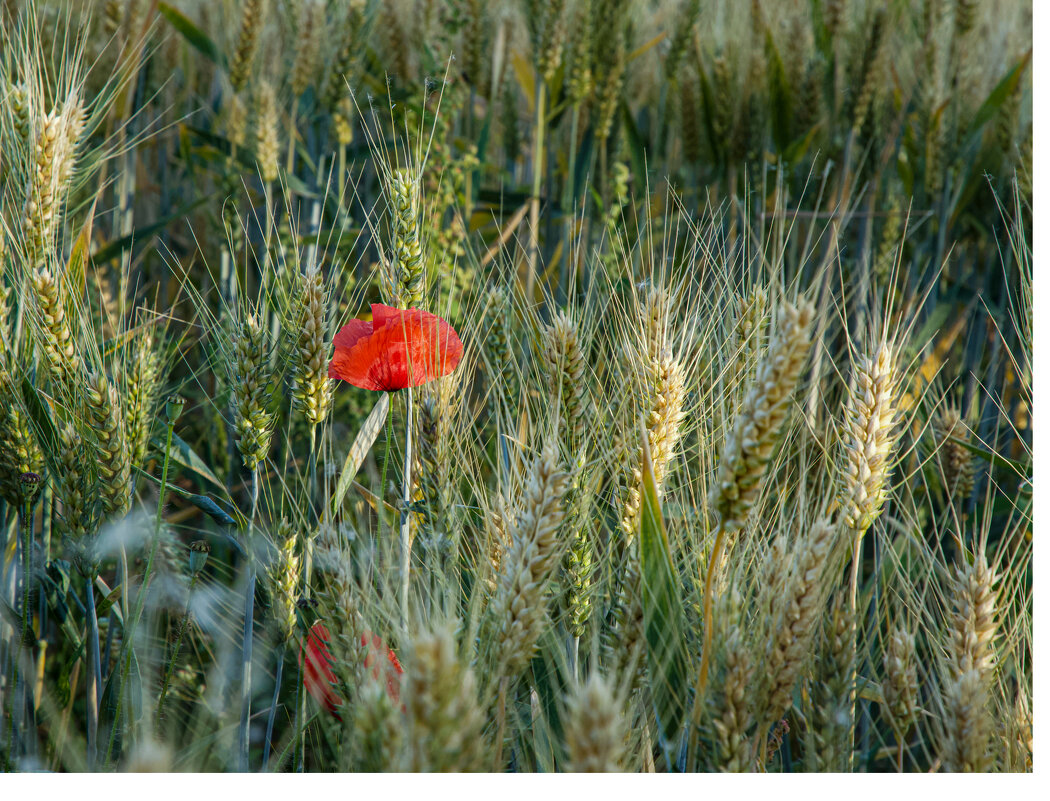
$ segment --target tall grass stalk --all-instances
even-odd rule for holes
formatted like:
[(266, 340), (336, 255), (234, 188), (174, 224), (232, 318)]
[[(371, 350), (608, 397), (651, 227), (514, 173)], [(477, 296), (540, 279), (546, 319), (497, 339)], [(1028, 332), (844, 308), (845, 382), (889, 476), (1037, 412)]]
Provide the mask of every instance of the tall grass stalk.
[[(109, 765), (121, 720), (121, 714), (127, 689), (127, 681), (134, 655), (134, 635), (144, 609), (151, 579), (153, 566), (160, 542), (163, 517), (163, 507), (174, 431), (175, 419), (172, 414), (166, 413), (167, 427), (161, 479), (158, 495), (158, 503), (147, 561), (143, 571), (141, 585), (136, 595), (135, 606), (131, 616), (124, 618), (126, 624), (121, 645), (119, 692), (113, 723), (108, 742), (104, 763)], [(126, 571), (123, 577), (126, 597), (130, 578)]]
[(402, 506), (400, 516), (400, 611), (402, 628), (407, 633), (409, 622), (410, 572), (411, 564), (411, 513), (410, 509), (412, 488), (411, 476), (413, 415), (413, 390), (410, 385), (406, 390), (406, 420), (405, 449), (403, 475)]
[(244, 617), (241, 656), (241, 691), (240, 722), (238, 728), (238, 748), (240, 771), (249, 772), (251, 693), (254, 629), (255, 597), (257, 574), (254, 546), (254, 522), (257, 514), (259, 498), (259, 468), (257, 463), (251, 470), (250, 505), (246, 542), (247, 563), (244, 602)]

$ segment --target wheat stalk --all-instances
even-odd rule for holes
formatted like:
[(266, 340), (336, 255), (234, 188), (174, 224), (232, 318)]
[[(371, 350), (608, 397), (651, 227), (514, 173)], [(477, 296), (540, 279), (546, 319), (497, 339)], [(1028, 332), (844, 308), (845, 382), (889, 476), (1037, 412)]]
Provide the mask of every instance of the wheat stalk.
[(824, 607), (823, 574), (827, 560), (835, 543), (837, 529), (827, 521), (818, 521), (812, 525), (807, 535), (789, 560), (791, 575), (787, 582), (786, 591), (780, 595), (782, 607), (776, 620), (765, 658), (768, 686), (765, 707), (758, 714), (758, 719), (771, 723), (780, 718), (792, 704), (792, 691), (809, 657), (820, 613)]
[(66, 392), (71, 392), (78, 379), (82, 364), (77, 352), (71, 329), (66, 315), (64, 293), (48, 268), (42, 266), (30, 275), (40, 317), (41, 329), (40, 345), (55, 383)]
[(123, 372), (122, 388), (125, 400), (127, 436), (131, 447), (130, 459), (133, 465), (140, 466), (144, 465), (150, 441), (152, 427), (158, 404), (161, 378), (161, 355), (153, 333), (147, 330), (137, 339), (130, 367)]
[(325, 25), (325, 8), (323, 0), (302, 0), (296, 33), (295, 54), (291, 75), (291, 90), (293, 98), (300, 98), (313, 82), (317, 69), (320, 39)]
[(587, 389), (585, 357), (580, 343), (577, 327), (570, 316), (560, 310), (554, 317), (551, 324), (542, 328), (544, 367), (546, 372), (551, 395), (558, 405), (561, 438), (565, 454), (571, 459), (575, 459), (576, 450), (582, 442), (590, 410)]
[(607, 773), (623, 771), (626, 757), (626, 725), (621, 702), (615, 695), (609, 681), (597, 673), (592, 673), (585, 683), (577, 686), (566, 699), (565, 739), (568, 755), (567, 769), (571, 772), (584, 773)]
[[(713, 621), (711, 617), (714, 575), (720, 568), (723, 549), (727, 536), (733, 536), (743, 525), (760, 492), (760, 486), (787, 416), (790, 400), (809, 354), (813, 306), (805, 302), (796, 307), (787, 302), (782, 305), (774, 337), (757, 370), (754, 382), (737, 415), (732, 432), (725, 446), (709, 505), (718, 516), (717, 532), (705, 574), (704, 603), (704, 642), (696, 688), (697, 699), (701, 699), (706, 684)], [(703, 706), (697, 701), (694, 705), (694, 725)]]
[(36, 139), (31, 151), (31, 168), (23, 211), (23, 224), (28, 263), (35, 266), (41, 261), (52, 244), (60, 219), (61, 205), (75, 165), (76, 149), (85, 126), (85, 112), (79, 96), (76, 92), (70, 92), (61, 108), (56, 108), (36, 121)]
[(483, 735), (484, 718), (478, 704), (473, 670), (462, 666), (457, 656), (452, 627), (448, 626), (437, 630), (420, 632), (412, 637), (406, 653), (406, 671), (404, 681), (404, 699), (406, 720), (403, 770), (414, 772), (469, 772), (482, 769), (486, 739)]
[[(882, 683), (883, 702), (902, 750), (907, 734), (916, 721), (919, 711), (918, 704), (919, 688), (916, 665), (915, 637), (906, 629), (897, 625), (890, 633), (883, 658), (884, 674), (885, 678)], [(899, 762), (897, 770), (904, 770)], [(901, 749), (899, 756), (904, 755)]]
[(419, 306), (423, 299), (425, 289), (424, 268), (419, 229), (420, 182), (409, 170), (398, 169), (391, 174), (387, 183), (390, 212), (391, 248), (383, 273), (384, 293), (397, 308), (414, 308)]
[(568, 482), (567, 475), (558, 469), (557, 451), (549, 441), (533, 463), (516, 522), (512, 531), (510, 548), (501, 561), (501, 573), (496, 594), (491, 603), (490, 611), (497, 633), (500, 673), (515, 676), (522, 670), (531, 656), (546, 621), (547, 614), (544, 595), (559, 553), (557, 535), (564, 516), (563, 502)]
[(296, 603), (298, 599), (298, 590), (300, 561), (296, 551), (298, 540), (297, 532), (287, 520), (282, 520), (278, 526), (276, 536), (276, 556), (266, 574), (269, 593), (273, 610), (273, 619), (278, 641), (286, 644), (291, 638), (296, 627)]
[(269, 360), (269, 349), (266, 334), (255, 315), (248, 314), (231, 337), (231, 358), (227, 362), (228, 377), (231, 389), (230, 404), (234, 419), (234, 427), (237, 434), (237, 445), (246, 469), (253, 470), (267, 457), (272, 433), (273, 414), (268, 410), (268, 397), (266, 393), (269, 377), (267, 367)]
[(964, 503), (972, 494), (974, 483), (973, 457), (966, 446), (970, 441), (970, 431), (957, 407), (943, 407), (938, 413), (934, 421), (933, 429), (937, 447), (937, 456), (945, 491), (949, 499)]
[(312, 267), (299, 276), (299, 293), (298, 306), (300, 313), (294, 330), (298, 331), (297, 342), (293, 356), (292, 393), (295, 405), (304, 415), (310, 425), (317, 425), (326, 419), (332, 406), (334, 382), (328, 378), (327, 369), (330, 351), (326, 315), (327, 299), (320, 269)]
[(95, 432), (98, 458), (97, 467), (100, 495), (105, 515), (119, 517), (125, 515), (131, 504), (131, 472), (130, 451), (127, 439), (123, 405), (116, 387), (101, 372), (93, 372), (86, 377), (84, 391), (88, 417)]
[(265, 19), (265, 0), (243, 0), (239, 29), (230, 62), (229, 79), (235, 93), (239, 93), (246, 87), (259, 46), (262, 29)]
[(748, 733), (752, 720), (750, 690), (754, 670), (750, 652), (740, 626), (734, 623), (725, 637), (723, 645), (724, 674), (720, 684), (711, 694), (714, 709), (712, 722), (716, 736), (716, 763), (720, 771), (732, 773), (746, 772), (750, 765), (750, 747)]
[(835, 772), (845, 770), (850, 757), (850, 714), (856, 654), (854, 616), (848, 605), (848, 593), (844, 591), (836, 594), (824, 619), (822, 643), (815, 660), (813, 681), (809, 685), (810, 702), (807, 753), (812, 769), (821, 772)]
[(280, 149), (279, 138), (277, 102), (274, 88), (270, 82), (264, 80), (259, 83), (255, 93), (256, 107), (256, 154), (262, 179), (267, 184), (274, 182), (278, 177)]
[(814, 311), (811, 304), (803, 303), (797, 307), (785, 302), (781, 308), (772, 341), (756, 372), (755, 378), (736, 416), (733, 429), (725, 445), (709, 505), (718, 514), (720, 530), (732, 533), (741, 530), (762, 489), (762, 482), (788, 414), (791, 399), (810, 350), (811, 327)]

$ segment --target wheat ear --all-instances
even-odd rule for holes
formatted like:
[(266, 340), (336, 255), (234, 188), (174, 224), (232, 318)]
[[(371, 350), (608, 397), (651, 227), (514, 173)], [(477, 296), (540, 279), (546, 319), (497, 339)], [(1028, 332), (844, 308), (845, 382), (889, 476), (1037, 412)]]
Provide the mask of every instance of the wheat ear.
[(824, 608), (823, 573), (838, 530), (827, 521), (818, 521), (812, 527), (791, 560), (792, 572), (786, 591), (782, 596), (783, 604), (766, 656), (769, 683), (766, 707), (759, 717), (761, 721), (771, 723), (779, 718), (791, 706), (793, 688), (811, 653), (814, 636), (821, 612)]
[(407, 650), (404, 689), (406, 744), (403, 769), (410, 772), (470, 772), (482, 769), (485, 752), (484, 717), (478, 704), (473, 670), (462, 665), (457, 657), (452, 626), (433, 631), (421, 632), (412, 637)]
[(88, 375), (85, 385), (85, 398), (88, 417), (95, 431), (98, 456), (97, 468), (103, 509), (107, 516), (123, 516), (131, 506), (131, 465), (123, 409), (116, 387), (100, 371)]
[(621, 703), (608, 680), (597, 673), (592, 673), (585, 683), (576, 687), (569, 696), (566, 703), (565, 741), (568, 753), (567, 769), (571, 772), (586, 773), (603, 773), (620, 772), (624, 770), (626, 739), (627, 731)]
[(790, 401), (809, 354), (811, 329), (814, 310), (811, 304), (804, 302), (797, 307), (789, 303), (782, 304), (774, 337), (756, 372), (754, 382), (741, 407), (723, 452), (710, 503), (718, 518), (717, 531), (706, 569), (704, 595), (704, 641), (694, 703), (694, 723), (698, 722), (702, 707), (701, 701), (707, 678), (712, 626), (711, 616), (714, 575), (720, 568), (722, 552), (727, 538), (732, 536), (742, 527), (761, 490), (761, 485), (788, 413)]
[(503, 556), (499, 584), (491, 606), (491, 614), (498, 631), (500, 673), (515, 677), (524, 668), (530, 658), (545, 624), (547, 612), (544, 597), (559, 552), (556, 536), (564, 516), (563, 502), (568, 482), (567, 475), (559, 470), (556, 447), (549, 442), (533, 463), (518, 518), (512, 533), (510, 550)]
[(241, 92), (247, 84), (258, 48), (265, 17), (264, 12), (265, 0), (243, 0), (240, 25), (230, 64), (230, 82), (236, 94)]

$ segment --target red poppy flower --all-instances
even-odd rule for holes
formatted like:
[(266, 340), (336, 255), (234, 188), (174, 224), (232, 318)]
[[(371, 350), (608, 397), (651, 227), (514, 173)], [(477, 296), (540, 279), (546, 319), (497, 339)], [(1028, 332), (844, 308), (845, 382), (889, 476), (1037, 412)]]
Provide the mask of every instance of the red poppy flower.
[[(362, 645), (368, 648), (364, 661), (364, 667), (371, 670), (372, 677), (376, 680), (380, 680), (382, 671), (387, 693), (394, 705), (399, 704), (400, 694), (400, 677), (404, 671), (393, 649), (389, 648), (379, 636), (371, 632), (366, 632), (362, 637)], [(381, 659), (385, 652), (385, 660)]]
[(372, 321), (352, 320), (337, 333), (334, 339), (335, 352), (329, 366), (328, 377), (344, 380), (358, 387), (375, 391), (393, 391), (421, 385), (452, 372), (458, 364), (463, 354), (463, 345), (453, 328), (442, 318), (420, 309), (401, 310), (378, 304), (371, 304)]
[(323, 623), (317, 622), (310, 629), (304, 647), (300, 652), (300, 661), (303, 677), (304, 687), (317, 702), (338, 719), (337, 708), (343, 703), (343, 699), (335, 690), (333, 685), (337, 682), (337, 677), (332, 669), (333, 659), (328, 647), (329, 632)]
[[(312, 626), (305, 644), (305, 660), (301, 650), (300, 657), (305, 688), (315, 700), (337, 719), (341, 719), (337, 711), (344, 699), (333, 689), (337, 679), (332, 667), (334, 662), (328, 646), (329, 632), (322, 622), (317, 622)], [(363, 664), (375, 680), (384, 679), (387, 694), (396, 706), (400, 701), (400, 677), (404, 671), (394, 651), (377, 634), (367, 631), (361, 636), (361, 645), (367, 648)]]

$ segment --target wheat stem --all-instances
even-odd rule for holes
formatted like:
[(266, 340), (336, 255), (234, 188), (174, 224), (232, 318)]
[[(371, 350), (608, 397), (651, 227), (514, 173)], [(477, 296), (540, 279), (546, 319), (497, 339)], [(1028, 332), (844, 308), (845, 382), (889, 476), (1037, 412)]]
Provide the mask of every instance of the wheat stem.
[(87, 669), (87, 675), (85, 688), (86, 696), (87, 736), (86, 754), (88, 770), (94, 770), (97, 762), (98, 705), (101, 682), (100, 645), (97, 612), (94, 596), (94, 575), (87, 575), (85, 581), (88, 628), (87, 642), (90, 663)]
[(713, 603), (714, 574), (717, 572), (720, 558), (725, 545), (726, 533), (723, 527), (719, 525), (705, 575), (703, 609), (704, 631), (701, 662), (695, 695), (694, 723), (699, 723), (699, 715), (702, 708), (701, 701), (706, 685), (710, 662), (710, 654), (713, 629), (713, 622), (711, 618)]
[(257, 463), (251, 470), (251, 505), (246, 546), (249, 561), (244, 603), (244, 617), (242, 647), (241, 710), (238, 739), (241, 772), (249, 771), (249, 758), (250, 742), (249, 731), (251, 696), (254, 614), (254, 600), (257, 577), (257, 572), (254, 558), (252, 538), (259, 497), (259, 471)]
[[(163, 500), (173, 436), (174, 420), (169, 417), (168, 421), (162, 477), (159, 493), (157, 515), (150, 550), (143, 573), (142, 584), (136, 596), (135, 608), (130, 618), (125, 610), (125, 626), (121, 649), (121, 661), (120, 690), (104, 763), (109, 763), (116, 740), (117, 730), (120, 724), (121, 712), (126, 688), (127, 678), (130, 671), (134, 645), (134, 634), (144, 608), (150, 580), (152, 576), (152, 569), (160, 540), (160, 529), (162, 518)], [(125, 556), (123, 568), (123, 581), (125, 589), (123, 594), (127, 599), (130, 582)]]
[(400, 592), (402, 628), (407, 632), (409, 616), (410, 568), (411, 556), (411, 542), (410, 509), (412, 486), (411, 480), (413, 413), (413, 390), (409, 385), (406, 397), (406, 426), (402, 502), (400, 522), (401, 572), (401, 588)]
[(536, 104), (536, 122), (535, 149), (533, 161), (533, 183), (530, 204), (530, 236), (528, 254), (528, 264), (526, 284), (526, 298), (531, 302), (536, 278), (539, 244), (540, 191), (542, 186), (545, 128), (546, 82), (537, 75)]
[(287, 645), (282, 643), (278, 648), (274, 683), (274, 691), (267, 720), (267, 724), (264, 744), (262, 772), (267, 772), (272, 746), (272, 734), (278, 705)]
[(506, 713), (506, 699), (509, 680), (508, 676), (503, 676), (500, 681), (497, 700), (496, 719), (497, 724), (492, 773), (503, 771), (503, 747)]

